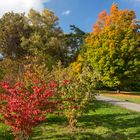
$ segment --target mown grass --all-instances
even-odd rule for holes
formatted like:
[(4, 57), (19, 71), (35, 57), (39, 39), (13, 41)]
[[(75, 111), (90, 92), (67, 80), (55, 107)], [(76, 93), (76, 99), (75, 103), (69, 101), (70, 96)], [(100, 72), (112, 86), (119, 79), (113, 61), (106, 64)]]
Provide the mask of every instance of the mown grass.
[(140, 104), (140, 95), (124, 94), (117, 94), (111, 93), (113, 94), (110, 93), (108, 94), (102, 94), (108, 97), (111, 97), (124, 100), (131, 102), (137, 103)]
[[(33, 132), (32, 140), (140, 140), (140, 113), (132, 112), (128, 110), (106, 103), (98, 101), (96, 101), (95, 104), (91, 103), (91, 111), (83, 116), (83, 117), (79, 118), (78, 123), (78, 127), (74, 129), (68, 128), (66, 118), (62, 117), (60, 117), (50, 116), (45, 123), (41, 124), (34, 129), (34, 134)], [(1, 124), (0, 127), (0, 140), (12, 140), (12, 136), (9, 133), (8, 129), (5, 125)], [(92, 110), (96, 107), (96, 111)]]
[[(136, 95), (140, 96), (140, 91), (120, 91), (121, 94), (128, 95)], [(103, 94), (117, 94), (117, 91), (113, 91), (105, 90), (95, 90), (96, 93)]]

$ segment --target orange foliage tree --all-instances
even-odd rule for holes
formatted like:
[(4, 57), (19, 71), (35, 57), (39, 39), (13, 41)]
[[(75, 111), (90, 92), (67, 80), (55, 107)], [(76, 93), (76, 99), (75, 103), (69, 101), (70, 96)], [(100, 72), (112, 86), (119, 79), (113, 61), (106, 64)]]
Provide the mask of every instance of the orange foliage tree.
[(83, 55), (86, 56), (86, 60), (93, 68), (94, 69), (98, 70), (100, 74), (100, 80), (106, 85), (112, 87), (121, 88), (128, 87), (129, 84), (133, 82), (137, 81), (140, 73), (140, 35), (139, 31), (140, 27), (139, 23), (140, 23), (138, 20), (136, 20), (135, 12), (126, 9), (124, 10), (120, 10), (116, 4), (113, 4), (110, 11), (110, 14), (107, 14), (106, 10), (100, 13), (97, 21), (93, 27), (93, 32), (88, 35), (85, 46), (86, 46), (86, 53)]

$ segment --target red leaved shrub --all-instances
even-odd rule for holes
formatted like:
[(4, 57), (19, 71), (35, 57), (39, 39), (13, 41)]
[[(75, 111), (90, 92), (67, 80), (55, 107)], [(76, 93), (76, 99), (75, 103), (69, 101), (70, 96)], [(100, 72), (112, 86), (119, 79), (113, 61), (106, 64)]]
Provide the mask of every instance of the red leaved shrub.
[(30, 87), (31, 88), (26, 88), (24, 84), (22, 83), (16, 83), (14, 86), (10, 87), (8, 83), (2, 83), (2, 86), (6, 92), (0, 94), (0, 114), (2, 114), (2, 121), (7, 125), (11, 127), (11, 130), (13, 134), (16, 138), (17, 140), (28, 139), (28, 138), (32, 133), (32, 128), (38, 124), (39, 123), (45, 121), (47, 112), (48, 113), (52, 113), (54, 110), (56, 106), (57, 102), (55, 96), (57, 84), (53, 81), (48, 84), (35, 84)]

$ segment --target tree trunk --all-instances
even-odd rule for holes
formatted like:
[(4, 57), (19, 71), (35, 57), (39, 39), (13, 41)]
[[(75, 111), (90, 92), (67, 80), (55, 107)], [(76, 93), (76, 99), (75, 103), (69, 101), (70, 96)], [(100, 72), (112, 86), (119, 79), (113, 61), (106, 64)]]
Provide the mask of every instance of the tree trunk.
[(118, 95), (120, 93), (120, 89), (117, 89), (116, 93), (117, 92)]

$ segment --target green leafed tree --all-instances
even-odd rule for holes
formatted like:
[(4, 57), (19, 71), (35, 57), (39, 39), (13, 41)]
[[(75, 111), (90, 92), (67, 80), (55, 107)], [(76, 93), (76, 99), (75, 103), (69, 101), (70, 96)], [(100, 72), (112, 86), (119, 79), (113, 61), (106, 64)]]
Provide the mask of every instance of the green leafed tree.
[(139, 22), (136, 18), (135, 13), (136, 12), (125, 9), (127, 10), (119, 10), (117, 5), (113, 4), (110, 11), (110, 15), (109, 13), (108, 15), (106, 11), (101, 12), (97, 21), (93, 27), (93, 31), (86, 39), (86, 53), (85, 51), (86, 60), (92, 67), (98, 71), (100, 75), (100, 79), (106, 86), (113, 87), (117, 89), (121, 89), (128, 88), (130, 84), (137, 81), (138, 83), (140, 80), (140, 31), (139, 33), (140, 27)]
[(68, 63), (70, 63), (76, 60), (82, 48), (82, 46), (84, 43), (84, 41), (87, 35), (87, 33), (86, 33), (79, 28), (74, 25), (70, 25), (71, 32), (67, 34), (65, 34), (65, 40), (67, 48), (67, 59)]
[(6, 57), (11, 58), (18, 58), (22, 56), (25, 52), (25, 51), (21, 46), (21, 38), (23, 37), (27, 37), (28, 35), (29, 30), (28, 28), (28, 24), (24, 15), (24, 14), (15, 13), (11, 12), (4, 14), (0, 20), (0, 51), (2, 51), (5, 55)]
[(49, 9), (44, 9), (41, 13), (31, 9), (28, 15), (28, 22), (31, 29), (32, 30), (30, 35), (28, 38), (24, 37), (22, 38), (22, 42), (21, 46), (27, 50), (28, 50), (28, 55), (33, 57), (33, 59), (37, 58), (36, 59), (39, 64), (43, 64), (42, 63), (49, 67), (50, 67), (56, 62), (60, 61), (63, 63), (65, 59), (66, 55), (66, 49), (65, 44), (63, 40), (64, 39), (64, 35), (61, 29), (58, 24), (58, 18), (53, 12), (48, 10)]

